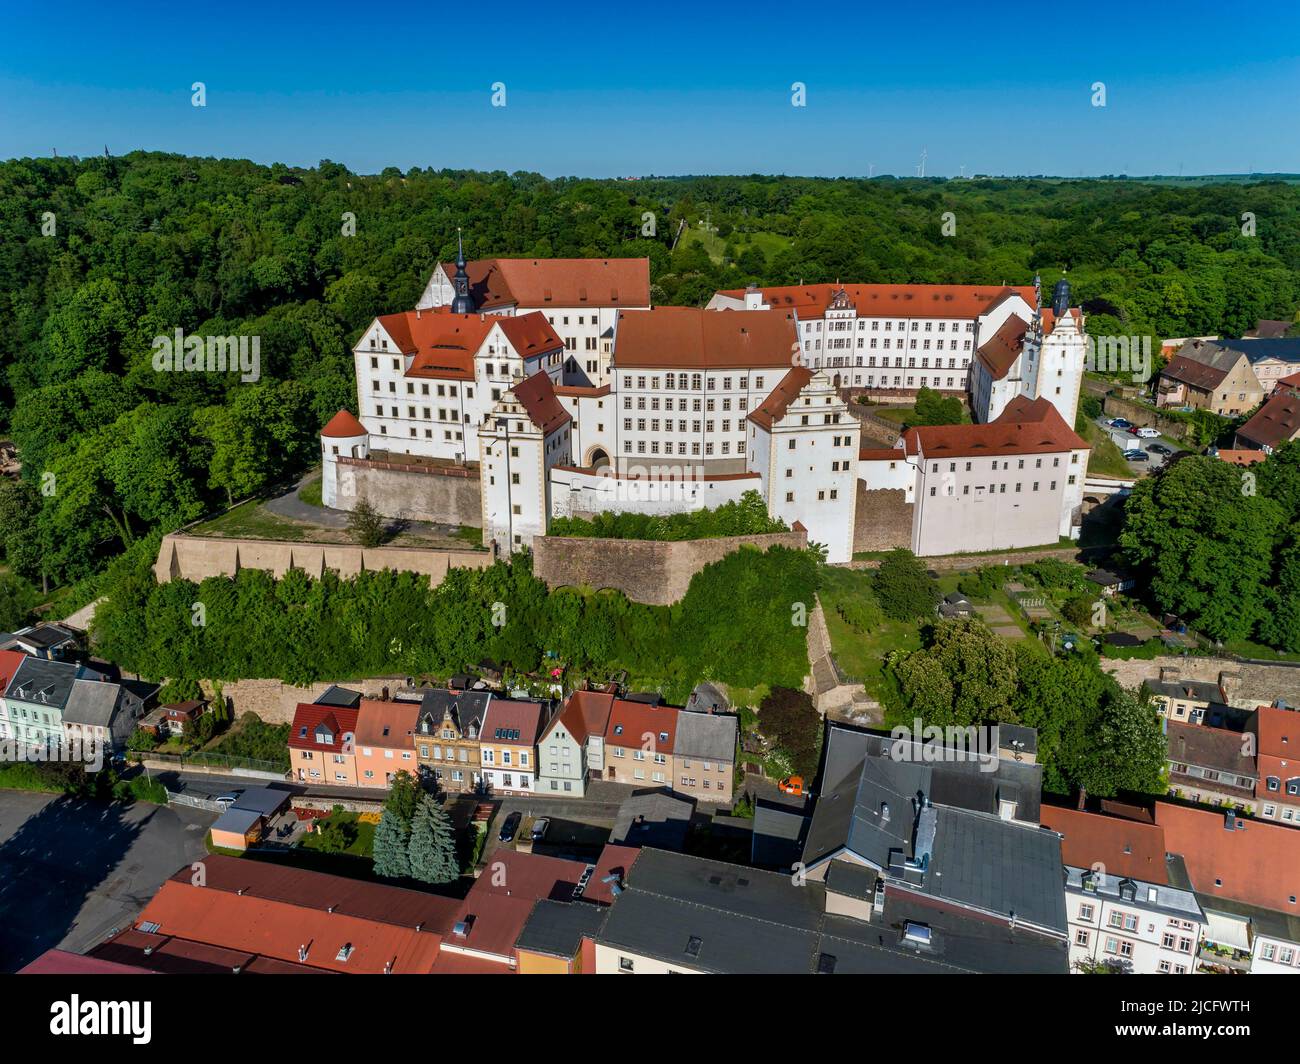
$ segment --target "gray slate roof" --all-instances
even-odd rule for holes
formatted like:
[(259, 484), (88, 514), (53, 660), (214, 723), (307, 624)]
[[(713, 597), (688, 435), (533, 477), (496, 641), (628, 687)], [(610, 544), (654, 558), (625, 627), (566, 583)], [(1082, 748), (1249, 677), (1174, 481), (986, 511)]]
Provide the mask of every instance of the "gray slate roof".
[(753, 819), (751, 861), (756, 866), (784, 871), (789, 870), (801, 857), (808, 819), (802, 812), (761, 798), (756, 805)]
[[(823, 779), (827, 782), (816, 802), (802, 860), (811, 869), (846, 851), (917, 893), (1065, 934), (1066, 924), (1059, 836), (1036, 828), (1041, 792), (1041, 766), (1000, 757), (990, 762), (921, 760), (915, 747), (910, 750), (916, 760), (896, 760), (888, 753), (900, 740), (832, 725), (828, 732)], [(1019, 823), (999, 818), (999, 803), (1007, 799), (1016, 800)]]
[(232, 808), (256, 813), (263, 816), (268, 816), (278, 811), (293, 796), (290, 791), (275, 788), (258, 786), (246, 788), (233, 804)]
[(721, 762), (734, 762), (738, 732), (738, 717), (728, 714), (717, 714), (680, 710), (677, 716), (677, 725), (673, 751), (674, 756)]
[(603, 926), (609, 912), (609, 907), (580, 900), (569, 902), (543, 898), (536, 903), (515, 943), (516, 948), (546, 955), (569, 959), (575, 957), (584, 936), (594, 938)]
[(118, 684), (99, 680), (75, 679), (63, 712), (63, 720), (68, 723), (105, 728), (110, 727), (121, 703), (122, 690)]
[(78, 667), (72, 664), (30, 657), (20, 664), (7, 688), (6, 697), (10, 700), (18, 700), (39, 706), (46, 706), (62, 710), (66, 705), (78, 673)]
[[(964, 917), (947, 906), (917, 903), (904, 894), (887, 899), (883, 921), (868, 922), (825, 913), (826, 887), (812, 880), (799, 887), (786, 875), (647, 848), (629, 870), (624, 890), (611, 909), (596, 940), (605, 945), (692, 969), (728, 974), (810, 973), (815, 972), (893, 974), (936, 972), (1067, 972), (1066, 944), (1025, 930)], [(912, 918), (933, 928), (932, 946), (920, 949), (902, 941), (902, 925)]]
[(621, 804), (610, 839), (612, 843), (636, 846), (649, 846), (677, 849), (684, 844), (694, 810), (694, 802), (674, 796), (664, 791), (654, 791), (629, 797)]

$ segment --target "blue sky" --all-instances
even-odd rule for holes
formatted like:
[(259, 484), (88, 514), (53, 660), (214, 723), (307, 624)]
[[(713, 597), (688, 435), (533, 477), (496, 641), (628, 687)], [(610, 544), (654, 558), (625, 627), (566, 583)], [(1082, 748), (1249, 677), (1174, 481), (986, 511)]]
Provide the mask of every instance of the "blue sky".
[[(471, 3), (317, 3), (301, 5), (186, 2), (163, 4), (52, 4), (0, 0), (0, 158), (145, 149), (311, 165), (327, 157), (362, 172), (418, 166), (538, 171), (551, 177), (763, 172), (827, 176), (913, 173), (924, 148), (928, 175), (1031, 174), (1300, 172), (1300, 4), (1269, 1), (1242, 7), (1191, 0), (1160, 11), (1140, 0), (1053, 5), (980, 3), (700, 4)], [(791, 107), (791, 84), (807, 85), (807, 107)], [(191, 83), (206, 84), (207, 107), (191, 106)], [(505, 83), (507, 107), (490, 106), (494, 82)], [(1092, 107), (1092, 84), (1106, 85), (1107, 107)]]

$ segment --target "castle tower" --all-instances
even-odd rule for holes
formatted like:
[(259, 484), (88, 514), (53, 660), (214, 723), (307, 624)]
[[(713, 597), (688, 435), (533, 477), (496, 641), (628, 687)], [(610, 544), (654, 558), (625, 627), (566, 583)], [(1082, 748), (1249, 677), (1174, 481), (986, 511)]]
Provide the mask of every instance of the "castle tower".
[(469, 280), (466, 268), (467, 264), (464, 254), (461, 234), (458, 227), (458, 249), (456, 263), (456, 271), (452, 281), (455, 294), (451, 306), (451, 312), (459, 314), (472, 313), (475, 309), (473, 300), (469, 292)]
[(322, 457), (322, 501), (325, 506), (340, 509), (350, 509), (353, 500), (350, 492), (345, 493), (342, 506), (339, 492), (340, 465), (338, 461), (339, 457), (364, 458), (369, 457), (369, 433), (358, 419), (347, 410), (340, 410), (321, 431)]
[(1046, 399), (1053, 404), (1069, 426), (1074, 426), (1086, 363), (1087, 343), (1082, 309), (1070, 307), (1070, 286), (1063, 277), (1054, 285), (1051, 328), (1042, 339), (1032, 397)]

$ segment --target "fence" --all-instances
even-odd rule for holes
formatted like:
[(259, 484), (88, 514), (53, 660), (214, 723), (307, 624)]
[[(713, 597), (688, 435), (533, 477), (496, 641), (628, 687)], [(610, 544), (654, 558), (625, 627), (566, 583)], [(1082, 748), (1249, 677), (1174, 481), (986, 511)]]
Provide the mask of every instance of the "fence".
[(127, 753), (130, 759), (142, 762), (146, 760), (174, 764), (178, 770), (183, 770), (186, 766), (224, 768), (232, 770), (245, 769), (250, 771), (274, 773), (280, 776), (286, 775), (289, 770), (288, 762), (275, 762), (213, 752), (198, 752), (190, 754), (176, 754), (144, 751)]

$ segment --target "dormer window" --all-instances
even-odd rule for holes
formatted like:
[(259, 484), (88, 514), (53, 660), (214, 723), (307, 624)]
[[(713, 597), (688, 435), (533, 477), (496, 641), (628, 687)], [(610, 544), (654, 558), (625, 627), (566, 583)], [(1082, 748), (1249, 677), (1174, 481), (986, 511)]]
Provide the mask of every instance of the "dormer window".
[(316, 742), (322, 745), (332, 745), (334, 740), (333, 733), (323, 725), (316, 728), (315, 737)]

